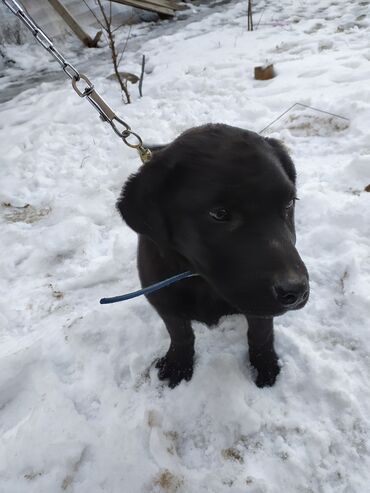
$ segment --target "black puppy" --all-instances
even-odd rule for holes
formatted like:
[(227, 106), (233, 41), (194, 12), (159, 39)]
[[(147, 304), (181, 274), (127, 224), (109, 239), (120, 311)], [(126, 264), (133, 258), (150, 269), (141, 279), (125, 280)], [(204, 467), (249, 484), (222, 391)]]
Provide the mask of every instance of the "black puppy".
[(138, 267), (142, 285), (146, 286), (187, 270), (198, 273), (199, 277), (188, 278), (147, 297), (162, 318), (170, 335), (171, 341), (167, 354), (157, 362), (160, 379), (168, 379), (170, 388), (191, 377), (193, 372), (194, 338), (191, 321), (197, 320), (210, 325), (216, 323), (222, 315), (241, 313), (247, 317), (250, 362), (257, 371), (256, 384), (261, 387), (273, 384), (279, 372), (278, 358), (273, 346), (273, 317), (304, 306), (308, 299), (309, 287), (307, 270), (295, 247), (294, 208), (296, 196), (294, 164), (279, 141), (262, 137), (253, 132), (221, 124), (211, 124), (186, 131), (170, 144), (155, 150), (152, 160), (131, 177), (125, 185), (117, 206), (125, 222), (139, 234)]

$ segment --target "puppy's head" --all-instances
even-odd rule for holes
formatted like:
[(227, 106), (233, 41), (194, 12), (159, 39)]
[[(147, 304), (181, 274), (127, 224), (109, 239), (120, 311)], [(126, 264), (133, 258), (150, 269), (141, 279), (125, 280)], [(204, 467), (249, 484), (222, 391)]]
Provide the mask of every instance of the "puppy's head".
[(187, 131), (169, 145), (155, 152), (152, 160), (127, 181), (117, 205), (123, 218), (133, 230), (150, 238), (162, 248), (170, 248), (181, 254), (189, 263), (189, 267), (200, 275), (225, 299), (238, 310), (253, 316), (276, 316), (288, 310), (302, 308), (308, 299), (308, 276), (306, 268), (295, 247), (294, 211), (296, 194), (295, 181), (296, 175), (293, 163), (283, 146), (277, 140), (264, 138), (255, 133), (221, 124), (200, 127)]

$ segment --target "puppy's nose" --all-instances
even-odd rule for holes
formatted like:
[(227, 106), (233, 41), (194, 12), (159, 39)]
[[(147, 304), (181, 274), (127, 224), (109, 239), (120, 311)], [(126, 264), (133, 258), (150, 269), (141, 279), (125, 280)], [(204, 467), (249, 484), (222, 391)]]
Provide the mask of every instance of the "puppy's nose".
[(306, 280), (287, 280), (283, 281), (277, 282), (273, 288), (274, 295), (277, 301), (284, 307), (289, 308), (293, 308), (303, 302), (307, 300), (309, 293), (308, 284)]

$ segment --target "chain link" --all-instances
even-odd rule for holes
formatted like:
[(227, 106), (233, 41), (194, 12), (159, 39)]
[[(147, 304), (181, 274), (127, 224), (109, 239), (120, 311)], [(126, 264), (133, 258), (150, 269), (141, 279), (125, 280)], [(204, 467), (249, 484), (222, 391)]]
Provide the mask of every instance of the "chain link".
[[(141, 159), (144, 164), (150, 160), (152, 156), (150, 149), (144, 146), (141, 138), (136, 132), (132, 131), (130, 127), (125, 121), (118, 117), (102, 97), (98, 94), (90, 80), (83, 74), (79, 73), (77, 69), (67, 61), (54, 45), (52, 41), (38, 25), (34, 21), (24, 8), (15, 0), (1, 0), (23, 23), (31, 32), (39, 44), (51, 54), (61, 67), (67, 76), (71, 79), (73, 88), (78, 95), (82, 98), (86, 98), (89, 102), (98, 112), (102, 120), (110, 124), (113, 130), (123, 141), (128, 146), (137, 150)], [(85, 86), (81, 91), (77, 83), (82, 81)], [(131, 142), (128, 140), (131, 136), (135, 139)], [(123, 128), (123, 130), (118, 129), (120, 124)]]

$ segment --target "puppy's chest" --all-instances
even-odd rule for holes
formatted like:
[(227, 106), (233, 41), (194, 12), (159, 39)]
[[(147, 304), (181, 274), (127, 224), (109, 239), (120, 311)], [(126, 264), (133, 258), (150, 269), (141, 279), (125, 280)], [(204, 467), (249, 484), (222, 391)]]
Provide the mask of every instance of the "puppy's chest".
[(185, 304), (186, 311), (189, 319), (198, 321), (210, 325), (216, 324), (222, 316), (238, 313), (237, 311), (225, 301), (211, 290), (203, 286), (194, 286), (192, 290), (188, 289), (183, 293), (183, 297), (182, 299)]

